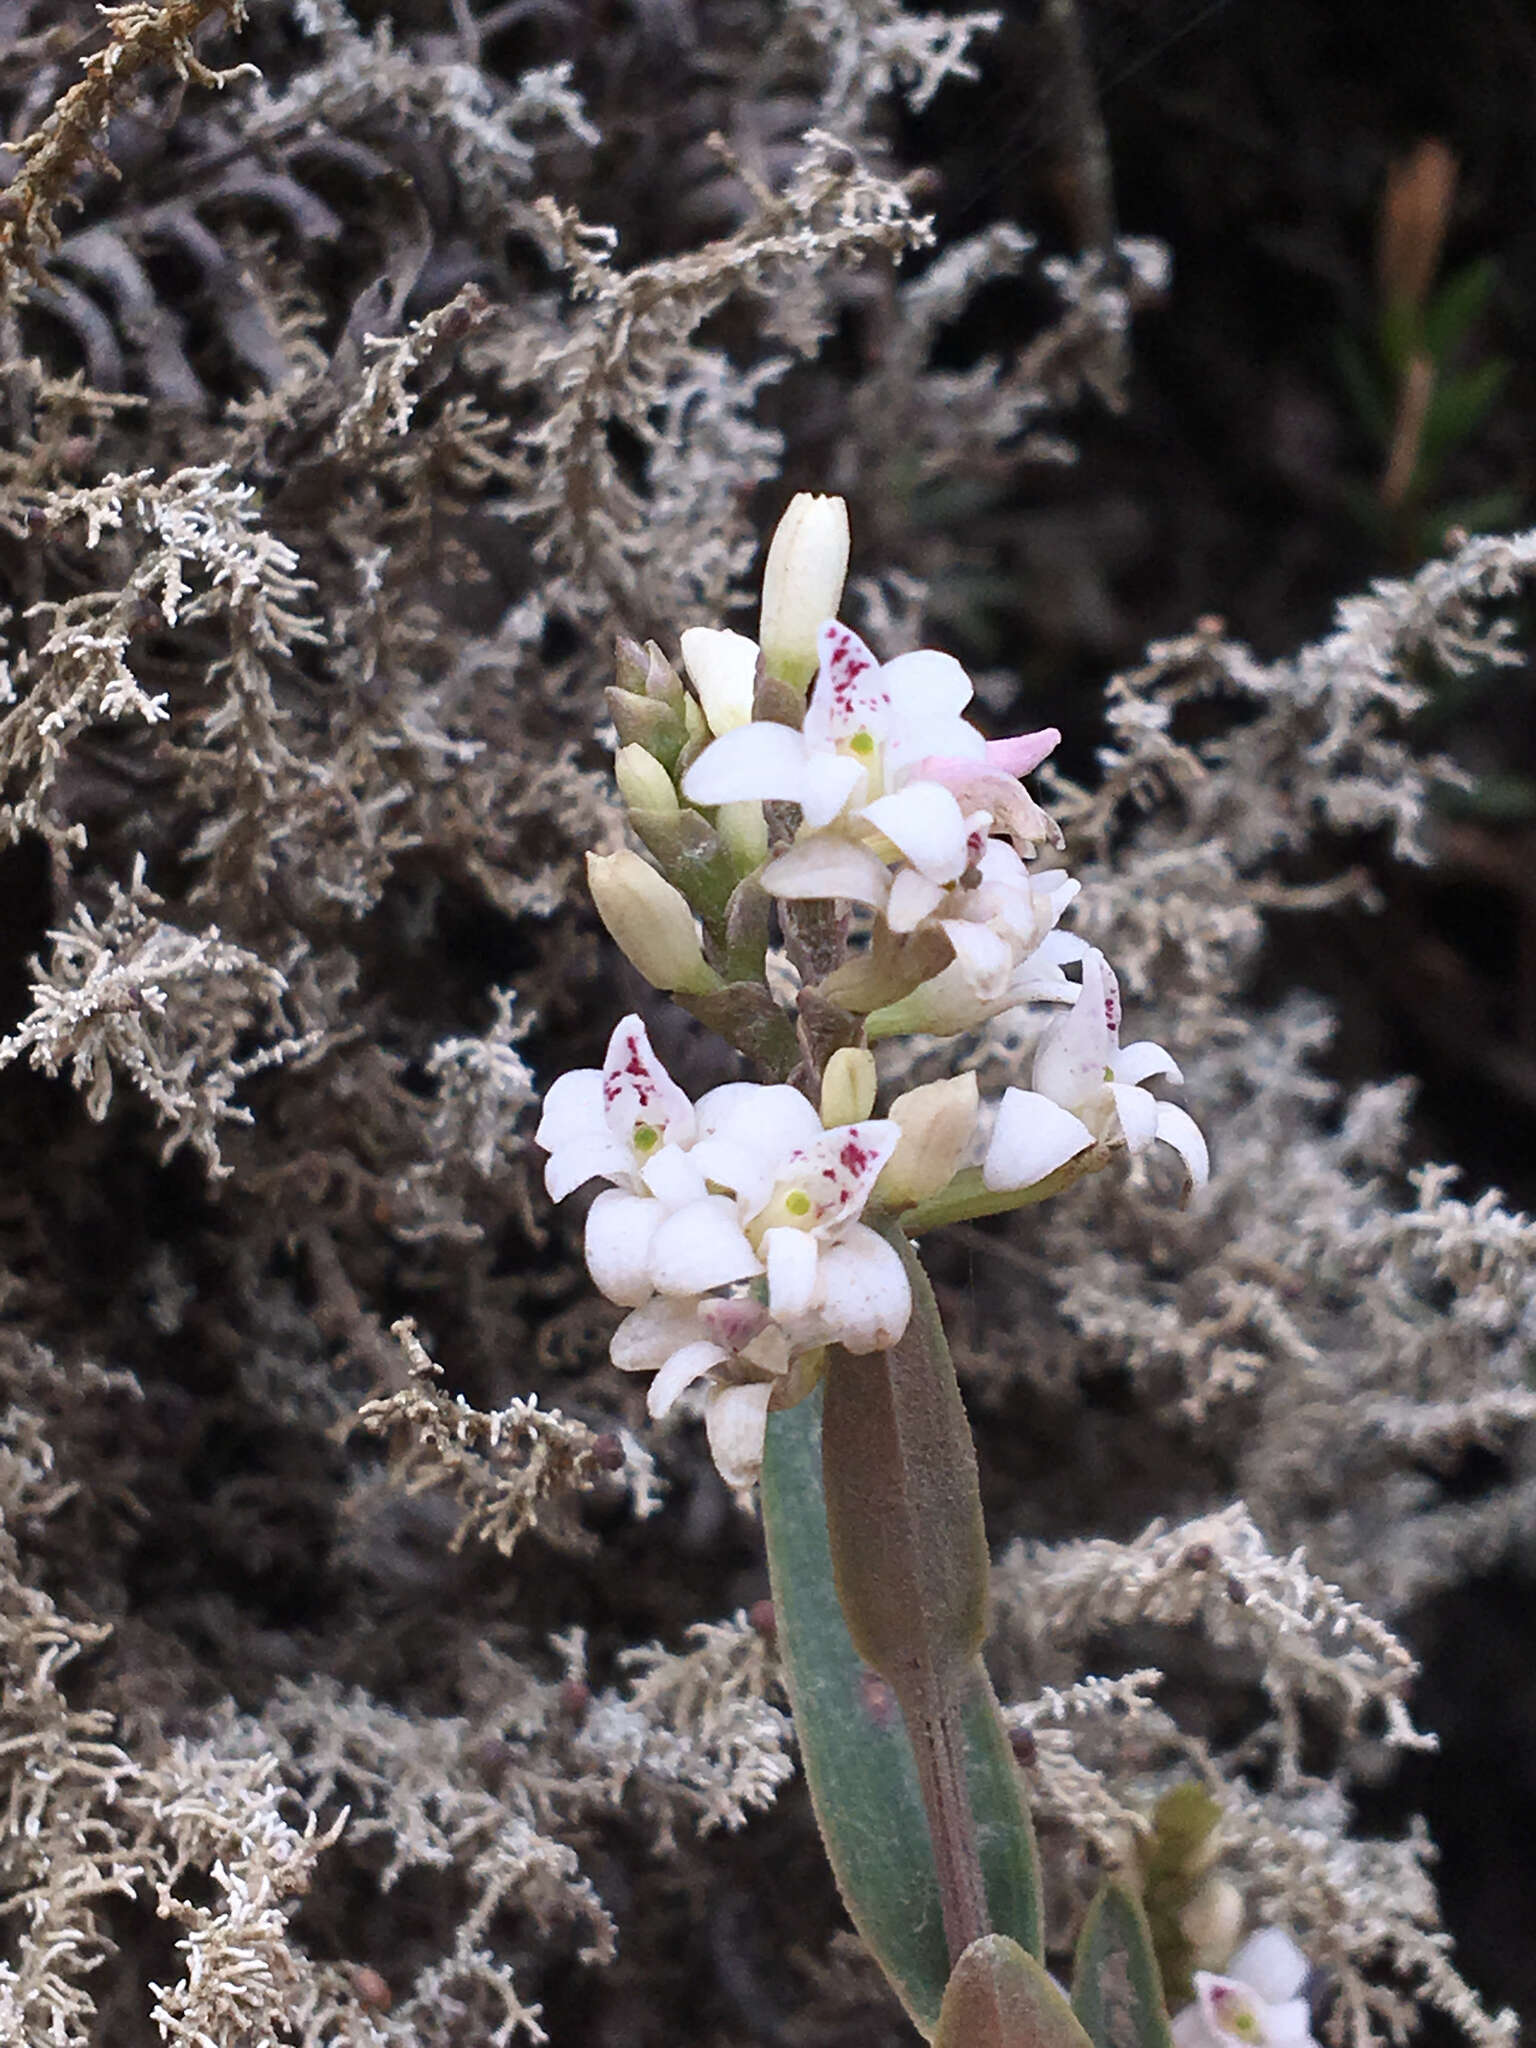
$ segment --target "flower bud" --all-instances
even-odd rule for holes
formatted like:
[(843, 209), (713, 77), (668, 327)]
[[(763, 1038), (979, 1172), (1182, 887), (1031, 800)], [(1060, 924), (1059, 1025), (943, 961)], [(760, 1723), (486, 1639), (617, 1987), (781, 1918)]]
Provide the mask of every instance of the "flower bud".
[(931, 1197), (945, 1188), (963, 1163), (975, 1129), (979, 1103), (979, 1088), (973, 1071), (909, 1090), (892, 1104), (888, 1115), (901, 1127), (902, 1136), (877, 1185), (876, 1200), (887, 1208), (903, 1208)]
[(674, 766), (682, 750), (687, 735), (684, 716), (659, 699), (611, 686), (605, 691), (606, 703), (623, 747), (640, 746), (657, 758), (669, 771)]
[(767, 826), (762, 804), (751, 799), (719, 805), (715, 815), (716, 830), (727, 849), (737, 872), (743, 875), (750, 873), (766, 861), (769, 851)]
[(630, 693), (644, 695), (663, 701), (680, 713), (685, 693), (681, 680), (655, 641), (649, 641), (642, 647), (631, 639), (620, 637), (616, 646), (616, 671), (618, 687)]
[(876, 1096), (877, 1076), (874, 1056), (865, 1049), (841, 1046), (828, 1060), (822, 1080), (820, 1111), (823, 1126), (829, 1129), (862, 1121), (872, 1115)]
[(1212, 1874), (1206, 1878), (1179, 1914), (1179, 1926), (1192, 1951), (1192, 1963), (1195, 1968), (1211, 1971), (1221, 1970), (1234, 1953), (1243, 1930), (1245, 1916), (1242, 1898), (1234, 1885), (1227, 1878)]
[(678, 807), (677, 795), (670, 774), (644, 746), (632, 744), (621, 747), (615, 759), (615, 776), (621, 794), (628, 808), (635, 811), (675, 811)]
[(764, 574), (760, 630), (760, 640), (767, 673), (806, 692), (818, 669), (817, 635), (821, 626), (838, 613), (848, 566), (850, 538), (846, 503), (839, 497), (799, 493), (791, 501), (770, 542)]
[(632, 850), (625, 849), (611, 855), (587, 854), (587, 874), (590, 891), (604, 925), (627, 958), (654, 988), (696, 994), (717, 988), (720, 981), (703, 957), (692, 911), (682, 893)]
[(751, 722), (759, 654), (756, 642), (731, 630), (695, 627), (681, 633), (681, 650), (688, 675), (698, 696), (711, 732), (716, 736)]

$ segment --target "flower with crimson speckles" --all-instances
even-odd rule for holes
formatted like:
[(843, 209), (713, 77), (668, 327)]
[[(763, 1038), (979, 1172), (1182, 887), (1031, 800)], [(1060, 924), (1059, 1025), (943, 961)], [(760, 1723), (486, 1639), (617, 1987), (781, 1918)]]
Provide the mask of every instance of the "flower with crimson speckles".
[(609, 1181), (587, 1214), (585, 1246), (589, 1271), (605, 1296), (632, 1311), (612, 1339), (612, 1361), (623, 1369), (655, 1373), (647, 1403), (653, 1416), (665, 1414), (685, 1388), (704, 1380), (706, 1421), (716, 1461), (731, 1484), (746, 1484), (757, 1474), (769, 1404), (798, 1359), (835, 1342), (856, 1353), (886, 1349), (901, 1337), (912, 1308), (909, 1284), (895, 1249), (858, 1219), (902, 1135), (897, 1122), (871, 1118), (825, 1130), (810, 1100), (790, 1086), (730, 1082), (691, 1103), (658, 1061), (639, 1018), (630, 1016), (613, 1033), (603, 1068), (562, 1075), (549, 1091), (535, 1141), (549, 1153), (545, 1182), (557, 1200), (593, 1177)]

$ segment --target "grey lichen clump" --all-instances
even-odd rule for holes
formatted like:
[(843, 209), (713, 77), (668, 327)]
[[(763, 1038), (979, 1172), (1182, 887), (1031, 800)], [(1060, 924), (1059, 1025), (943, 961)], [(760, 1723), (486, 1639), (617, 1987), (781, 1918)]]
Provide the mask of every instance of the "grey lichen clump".
[[(331, 0), (239, 11), (182, 0), (110, 9), (0, 6), (11, 182), (0, 198), (0, 812), (5, 933), (0, 1301), (0, 2036), (9, 2044), (482, 2048), (624, 2008), (657, 2038), (690, 2039), (701, 1976), (721, 1979), (709, 2039), (798, 2039), (903, 2037), (867, 1968), (834, 1940), (803, 1814), (755, 1823), (793, 1773), (789, 1734), (753, 1543), (687, 1425), (648, 1435), (642, 1392), (606, 1366), (613, 1317), (584, 1284), (578, 1226), (544, 1201), (531, 1144), (539, 1094), (606, 1035), (615, 960), (581, 891), (584, 856), (622, 843), (598, 732), (613, 643), (718, 621), (749, 587), (763, 486), (794, 470), (868, 501), (857, 606), (889, 651), (914, 640), (950, 540), (931, 523), (940, 487), (1067, 456), (1058, 414), (1083, 391), (1118, 400), (1129, 317), (1161, 276), (1145, 244), (1040, 270), (1060, 316), (1013, 353), (957, 369), (936, 355), (979, 286), (1032, 265), (1030, 237), (1006, 221), (940, 249), (889, 149), (894, 115), (982, 68), (994, 19), (825, 0), (712, 12), (659, 58), (648, 11), (571, 63), (503, 61), (538, 9), (422, 8), (369, 30)], [(1376, 1844), (1353, 1832), (1350, 1783), (1405, 1742), (1413, 1661), (1391, 1626), (1532, 1527), (1534, 1226), (1430, 1167), (1405, 1188), (1404, 1090), (1388, 1082), (1339, 1105), (1309, 1065), (1329, 1027), (1316, 1003), (1244, 1007), (1272, 919), (1358, 888), (1349, 835), (1386, 829), (1416, 859), (1433, 778), (1402, 738), (1415, 668), (1502, 659), (1500, 607), (1536, 566), (1533, 537), (1476, 542), (1346, 608), (1328, 640), (1271, 666), (1204, 629), (1112, 684), (1101, 778), (1051, 791), (1102, 939), (1171, 1043), (1215, 1141), (1212, 1189), (1190, 1212), (1132, 1205), (1109, 1174), (1005, 1240), (975, 1233), (967, 1366), (979, 1429), (1035, 1400), (1071, 1410), (1082, 1370), (1120, 1369), (1168, 1453), (1165, 1524), (1128, 1542), (1127, 1509), (1087, 1475), (1041, 1516), (1064, 1540), (1008, 1549), (997, 1570), (1005, 1700), (1033, 1747), (1061, 1942), (1081, 1910), (1086, 1853), (1124, 1854), (1165, 1784), (1200, 1775), (1223, 1807), (1223, 1862), (1254, 1920), (1284, 1921), (1334, 1975), (1336, 2038), (1385, 2038), (1428, 1996), (1481, 2044), (1505, 2037), (1450, 1966), (1420, 1836)], [(1496, 1446), (1509, 1478), (1473, 1505), (1451, 1499), (1435, 1472), (1466, 1444)], [(1116, 1635), (1167, 1672), (1096, 1681), (1091, 1662)], [(973, 1049), (996, 1082), (1022, 1071), (1004, 1018)], [(1231, 714), (1186, 745), (1175, 716), (1195, 696)], [(1284, 863), (1304, 847), (1337, 867), (1295, 896)], [(823, 346), (862, 320), (879, 344)]]

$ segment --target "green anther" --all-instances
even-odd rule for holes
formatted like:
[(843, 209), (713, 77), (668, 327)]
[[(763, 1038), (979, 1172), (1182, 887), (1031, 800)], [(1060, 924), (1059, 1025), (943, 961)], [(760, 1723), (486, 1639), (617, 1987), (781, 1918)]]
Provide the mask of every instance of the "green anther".
[(633, 1141), (636, 1151), (644, 1154), (653, 1149), (660, 1141), (661, 1133), (657, 1128), (646, 1124), (640, 1124), (635, 1127)]
[(873, 736), (865, 730), (860, 730), (849, 741), (850, 752), (866, 757), (872, 755), (875, 749), (875, 742)]
[(812, 1205), (811, 1199), (804, 1191), (796, 1189), (790, 1192), (785, 1199), (785, 1209), (791, 1216), (802, 1217), (810, 1212)]

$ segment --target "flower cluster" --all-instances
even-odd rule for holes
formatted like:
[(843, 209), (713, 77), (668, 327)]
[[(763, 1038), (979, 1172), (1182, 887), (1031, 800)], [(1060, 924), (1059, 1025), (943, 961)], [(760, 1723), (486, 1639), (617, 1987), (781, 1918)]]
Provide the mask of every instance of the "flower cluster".
[(595, 1176), (612, 1183), (593, 1202), (586, 1225), (586, 1255), (593, 1280), (609, 1299), (632, 1310), (612, 1340), (612, 1358), (620, 1369), (655, 1372), (647, 1403), (653, 1416), (664, 1415), (687, 1386), (708, 1378), (705, 1413), (712, 1453), (729, 1481), (744, 1485), (757, 1474), (768, 1406), (796, 1360), (835, 1342), (856, 1353), (888, 1348), (902, 1335), (911, 1311), (910, 1289), (898, 1253), (858, 1218), (903, 1135), (895, 1120), (869, 1119), (825, 1129), (806, 1095), (785, 1085), (725, 1084), (692, 1103), (657, 1060), (639, 1017), (629, 1016), (614, 1031), (602, 1070), (577, 1070), (558, 1079), (547, 1096), (536, 1141), (549, 1152), (545, 1183), (556, 1200)]
[(1172, 2020), (1174, 2048), (1314, 2048), (1310, 2007), (1302, 1992), (1311, 1968), (1306, 1957), (1283, 1930), (1268, 1927), (1251, 1936), (1232, 1957), (1224, 1974), (1196, 1971), (1196, 1999)]
[[(1146, 1083), (1181, 1078), (1167, 1051), (1146, 1041), (1121, 1047), (1118, 983), (1105, 957), (1059, 925), (1079, 885), (1045, 855), (1062, 836), (1022, 783), (1060, 742), (1053, 728), (990, 742), (964, 717), (973, 688), (953, 656), (925, 649), (882, 664), (836, 615), (849, 549), (841, 500), (797, 497), (768, 552), (760, 638), (699, 626), (681, 637), (683, 677), (658, 647), (620, 646), (620, 685), (608, 696), (621, 742), (616, 772), (632, 823), (657, 865), (630, 851), (588, 859), (594, 900), (609, 930), (638, 969), (768, 1069), (775, 1081), (730, 1083), (692, 1103), (661, 1067), (636, 1016), (619, 1024), (602, 1069), (566, 1074), (551, 1088), (538, 1134), (556, 1200), (597, 1176), (611, 1183), (593, 1202), (585, 1229), (588, 1265), (600, 1290), (629, 1311), (611, 1350), (620, 1368), (653, 1372), (650, 1412), (663, 1415), (687, 1387), (702, 1385), (711, 1448), (724, 1474), (744, 1484), (759, 1466), (768, 1410), (809, 1392), (829, 1344), (860, 1353), (890, 1348), (904, 1331), (912, 1304), (901, 1256), (870, 1219), (898, 1219), (912, 1231), (1038, 1198), (1113, 1157), (1163, 1142), (1179, 1155), (1191, 1187), (1209, 1171), (1204, 1139), (1188, 1113), (1152, 1095)], [(1018, 1007), (1040, 1020), (1029, 1085), (984, 1106), (970, 1072), (909, 1091), (876, 1117), (877, 1073), (870, 1044), (903, 1032), (951, 1036)], [(791, 1014), (765, 963), (774, 908), (788, 940), (808, 913), (841, 941), (796, 953), (804, 971)]]

